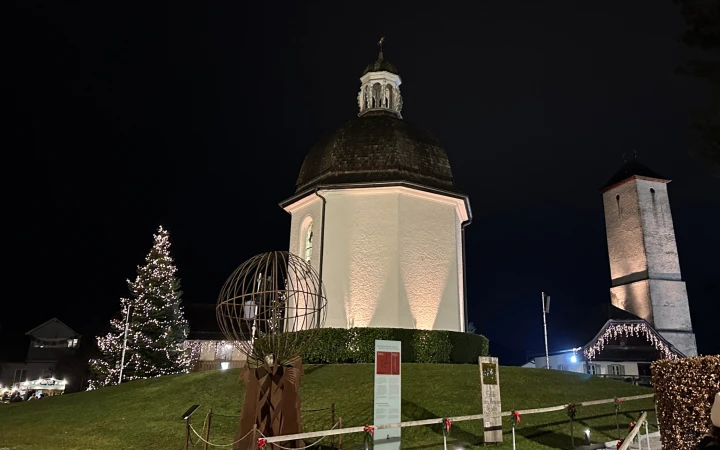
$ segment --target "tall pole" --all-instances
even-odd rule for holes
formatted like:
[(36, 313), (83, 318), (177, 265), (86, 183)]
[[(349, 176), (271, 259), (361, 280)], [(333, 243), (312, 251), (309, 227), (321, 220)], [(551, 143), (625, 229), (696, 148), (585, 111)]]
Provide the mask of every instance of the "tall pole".
[(124, 336), (123, 347), (121, 357), (120, 369), (119, 374), (119, 379), (118, 384), (121, 384), (123, 376), (124, 363), (127, 343), (127, 338), (129, 327), (130, 305), (127, 306), (126, 312), (125, 323)]
[(544, 293), (542, 291), (541, 296), (543, 315), (544, 338), (546, 358), (546, 369), (550, 369), (549, 361), (548, 340), (547, 334), (546, 313), (546, 298)]

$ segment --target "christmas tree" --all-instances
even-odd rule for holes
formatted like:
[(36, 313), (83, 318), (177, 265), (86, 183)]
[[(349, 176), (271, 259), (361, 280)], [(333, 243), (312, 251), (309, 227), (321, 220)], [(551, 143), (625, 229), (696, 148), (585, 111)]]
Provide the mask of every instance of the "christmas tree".
[(96, 379), (91, 383), (91, 388), (118, 383), (119, 379), (126, 322), (129, 313), (127, 337), (122, 375), (122, 381), (188, 372), (191, 359), (185, 349), (185, 344), (188, 328), (181, 305), (180, 281), (175, 275), (177, 270), (169, 253), (170, 244), (168, 231), (160, 227), (154, 237), (154, 245), (145, 259), (145, 265), (138, 266), (136, 279), (128, 282), (131, 298), (121, 300), (122, 316), (110, 321), (110, 331), (107, 335), (98, 337), (98, 346), (103, 355), (101, 359), (89, 361)]

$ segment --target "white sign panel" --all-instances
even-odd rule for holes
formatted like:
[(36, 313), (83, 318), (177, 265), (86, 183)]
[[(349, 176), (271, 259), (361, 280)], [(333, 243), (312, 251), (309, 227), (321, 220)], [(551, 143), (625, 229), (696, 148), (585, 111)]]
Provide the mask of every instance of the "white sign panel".
[[(401, 422), (401, 342), (395, 341), (376, 340), (375, 345), (374, 424), (378, 425), (396, 423)], [(379, 429), (374, 431), (374, 448), (380, 450), (400, 450), (400, 428)]]

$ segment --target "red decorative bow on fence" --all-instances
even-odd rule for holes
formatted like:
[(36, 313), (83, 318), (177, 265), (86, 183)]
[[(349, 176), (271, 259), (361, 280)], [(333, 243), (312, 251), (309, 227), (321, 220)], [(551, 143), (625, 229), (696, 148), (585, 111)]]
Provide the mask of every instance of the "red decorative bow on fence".
[(443, 419), (444, 429), (446, 434), (449, 434), (451, 428), (452, 422), (451, 424), (451, 420), (446, 418), (447, 419)]
[(619, 398), (615, 398), (615, 408), (616, 412), (619, 411), (622, 403), (622, 400)]
[(373, 440), (374, 432), (374, 428), (370, 426), (365, 426), (364, 429), (365, 434), (364, 436), (364, 440), (366, 444), (371, 444)]
[(576, 408), (575, 404), (569, 404), (567, 408), (567, 414), (568, 416), (571, 420), (575, 418), (576, 414)]
[(635, 423), (634, 422), (630, 422), (628, 428), (630, 430), (631, 430), (635, 427)]
[(621, 445), (622, 447), (623, 441), (624, 440), (618, 440), (616, 447), (616, 449), (620, 449)]
[(257, 441), (257, 445), (259, 448), (263, 448), (265, 447), (267, 443), (266, 439), (262, 438), (259, 438)]
[(519, 412), (515, 410), (514, 409), (511, 413), (511, 420), (513, 427), (517, 424), (520, 423), (522, 423)]

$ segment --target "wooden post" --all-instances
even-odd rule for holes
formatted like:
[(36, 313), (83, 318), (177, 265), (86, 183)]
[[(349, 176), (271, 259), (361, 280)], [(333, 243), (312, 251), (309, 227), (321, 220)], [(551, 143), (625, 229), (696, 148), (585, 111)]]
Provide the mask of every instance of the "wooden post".
[(186, 435), (184, 449), (187, 450), (189, 449), (190, 431), (189, 418), (187, 418), (186, 421)]
[(483, 417), (483, 440), (484, 444), (491, 443), (503, 443), (502, 428), (501, 401), (499, 381), (498, 359), (495, 357), (484, 357), (480, 356), (478, 360), (480, 375), (482, 399)]
[(574, 421), (572, 417), (570, 417), (570, 425), (571, 443), (571, 448), (574, 449), (575, 449), (574, 440), (574, 434), (573, 423)]
[[(335, 405), (333, 402), (331, 405), (331, 427), (334, 427), (335, 423)], [(330, 444), (331, 448), (335, 449), (334, 448), (334, 443), (335, 439), (334, 436), (331, 436)]]
[[(342, 435), (341, 433), (338, 437), (338, 450), (342, 450)], [(339, 428), (342, 429), (342, 417), (339, 417)]]
[(210, 430), (212, 415), (212, 408), (211, 408), (208, 414), (207, 421), (207, 427), (205, 431), (205, 435), (204, 440), (205, 440), (204, 445), (204, 450), (208, 450), (209, 448), (209, 444)]

